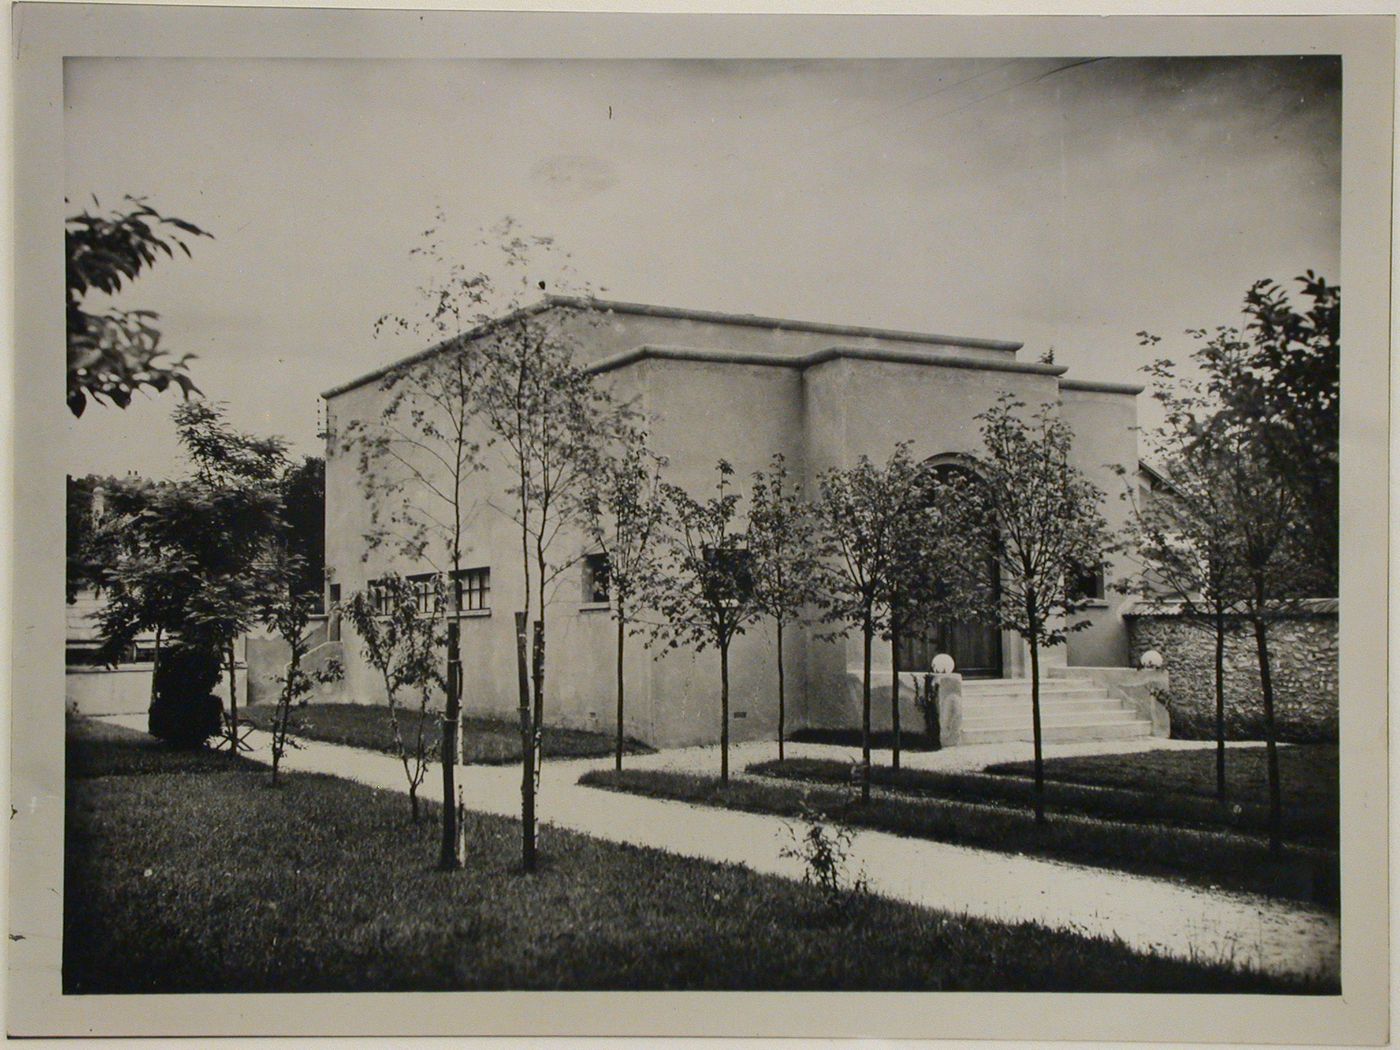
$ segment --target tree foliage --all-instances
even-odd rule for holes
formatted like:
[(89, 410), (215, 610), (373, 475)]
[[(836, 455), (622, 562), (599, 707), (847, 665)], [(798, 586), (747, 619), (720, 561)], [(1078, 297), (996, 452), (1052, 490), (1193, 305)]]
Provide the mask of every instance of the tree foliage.
[(932, 475), (925, 466), (912, 460), (909, 442), (901, 442), (883, 466), (863, 456), (849, 469), (826, 471), (820, 478), (815, 511), (820, 530), (822, 563), (818, 581), (823, 620), (837, 626), (839, 635), (854, 630), (862, 637), (862, 796), (868, 799), (870, 785), (871, 659), (875, 637), (890, 636), (893, 609), (903, 627), (913, 625), (915, 609), (924, 609), (939, 596), (933, 583), (943, 562), (925, 563), (919, 552), (935, 553), (949, 536), (940, 517), (949, 510), (932, 497)]
[(637, 430), (627, 434), (620, 448), (603, 456), (585, 483), (583, 500), (591, 543), (606, 561), (606, 588), (617, 627), (616, 646), (616, 712), (615, 769), (623, 768), (625, 704), (624, 655), (626, 634), (637, 613), (637, 602), (646, 594), (659, 569), (656, 542), (665, 512), (661, 472), (666, 462), (647, 448), (645, 432)]
[[(346, 615), (360, 639), (366, 659), (383, 679), (395, 745), (407, 781), (412, 821), (417, 824), (421, 813), (418, 792), (435, 752), (428, 731), (428, 712), (433, 695), (447, 688), (439, 655), (445, 643), (444, 596), (440, 579), (430, 597), (428, 610), (420, 610), (414, 585), (396, 574), (380, 579), (378, 599), (362, 591), (354, 594), (345, 606)], [(406, 739), (400, 717), (405, 708), (404, 693), (409, 693), (416, 704), (412, 735)]]
[(127, 197), (123, 208), (104, 213), (94, 197), (95, 214), (85, 209), (65, 221), (67, 300), (67, 403), (74, 416), (82, 416), (90, 399), (126, 408), (135, 392), (143, 386), (160, 392), (175, 384), (187, 397), (198, 392), (188, 374), (189, 353), (173, 359), (160, 345), (161, 333), (155, 326), (159, 316), (150, 310), (88, 309), (87, 296), (93, 291), (115, 295), (156, 263), (162, 254), (172, 258), (176, 249), (188, 256), (191, 239), (212, 236), (190, 222), (160, 214), (142, 198)]
[(230, 687), (230, 708), (227, 725), (230, 747), (239, 741), (233, 642), (258, 621), (267, 601), (268, 578), (263, 569), (269, 542), (280, 527), (281, 497), (277, 481), (286, 464), (283, 441), (242, 434), (227, 426), (221, 406), (193, 400), (176, 407), (176, 428), (194, 469), (192, 478), (159, 484), (133, 483), (120, 500), (135, 509), (128, 513), (109, 515), (103, 525), (111, 560), (100, 576), (108, 599), (100, 616), (108, 658), (114, 660), (142, 631), (153, 630), (223, 656)]
[(721, 780), (728, 781), (729, 705), (729, 653), (732, 642), (762, 615), (755, 597), (750, 554), (738, 517), (741, 494), (732, 488), (734, 469), (728, 461), (719, 459), (714, 496), (697, 499), (680, 486), (668, 483), (662, 488), (670, 522), (664, 540), (663, 569), (652, 578), (645, 604), (661, 616), (651, 639), (673, 649), (686, 645), (698, 653), (713, 647), (719, 654), (721, 683), (720, 704)]
[(800, 484), (791, 479), (783, 454), (775, 453), (767, 470), (753, 474), (747, 538), (754, 600), (760, 612), (774, 620), (778, 682), (778, 717), (777, 734), (780, 760), (785, 756), (786, 682), (784, 659), (784, 627), (799, 620), (806, 608), (818, 599), (819, 555), (815, 534), (816, 522), (810, 507), (802, 497)]
[(1025, 403), (1004, 394), (993, 407), (980, 415), (984, 450), (979, 465), (979, 484), (989, 507), (1000, 579), (1000, 594), (991, 610), (1000, 628), (1017, 632), (1030, 649), (1037, 821), (1044, 821), (1039, 659), (1040, 648), (1063, 643), (1069, 633), (1089, 624), (1077, 616), (1087, 600), (1073, 585), (1083, 571), (1101, 566), (1111, 540), (1100, 508), (1104, 494), (1071, 463), (1072, 432), (1053, 405), (1041, 405), (1027, 416)]

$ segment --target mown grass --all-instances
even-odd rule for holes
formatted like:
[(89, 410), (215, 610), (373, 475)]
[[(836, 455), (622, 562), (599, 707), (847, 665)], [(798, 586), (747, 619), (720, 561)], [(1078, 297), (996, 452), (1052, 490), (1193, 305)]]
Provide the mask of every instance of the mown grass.
[[(791, 732), (786, 739), (796, 743), (808, 743), (859, 748), (863, 745), (861, 729), (825, 728), (802, 728)], [(902, 728), (900, 736), (901, 749), (912, 751), (934, 750), (932, 738), (925, 732)], [(889, 750), (893, 744), (893, 732), (888, 730), (871, 730), (870, 741), (872, 749)]]
[(436, 872), (437, 831), (432, 820), (411, 826), (402, 796), (319, 775), (292, 774), (272, 789), (266, 770), (231, 755), (168, 753), (143, 735), (75, 722), (67, 801), (63, 982), (64, 993), (526, 989), (775, 989), (1216, 991), (1336, 994), (1335, 981), (1282, 979), (1136, 954), (1119, 943), (1040, 928), (957, 918), (871, 896), (852, 896), (833, 912), (814, 888), (750, 871), (544, 829), (542, 870), (528, 877), (517, 871), (518, 822), (468, 813), (470, 857), (464, 872)]
[[(292, 711), (292, 733), (305, 738), (388, 753), (397, 754), (387, 706), (380, 704), (309, 704)], [(463, 762), (467, 764), (505, 764), (521, 760), (519, 725), (506, 720), (467, 716), (462, 719)], [(544, 758), (602, 757), (614, 753), (616, 739), (608, 734), (546, 726), (541, 736)], [(399, 721), (406, 744), (416, 739), (420, 717), (427, 721), (426, 738), (435, 747), (441, 739), (441, 713), (431, 711), (422, 716), (417, 710), (400, 710)], [(262, 730), (271, 730), (275, 707), (257, 706), (240, 710), (240, 717)], [(648, 753), (652, 749), (629, 738), (624, 744), (625, 753)]]
[(1260, 839), (1193, 829), (1112, 822), (1076, 815), (1054, 814), (1046, 825), (1037, 824), (1030, 808), (903, 796), (880, 791), (864, 804), (855, 789), (747, 778), (733, 779), (726, 785), (715, 779), (673, 771), (595, 770), (583, 775), (581, 783), (655, 797), (785, 816), (797, 816), (810, 806), (852, 825), (913, 837), (1008, 853), (1034, 855), (1087, 865), (1185, 881), (1210, 888), (1224, 888), (1316, 903), (1335, 910), (1340, 899), (1337, 853), (1289, 845), (1275, 858)]
[[(1161, 750), (1130, 755), (1100, 755), (1048, 759), (1044, 764), (1045, 777), (1058, 782), (1124, 788), (1151, 793), (1167, 792), (1214, 800), (1216, 788), (1215, 750), (1204, 748), (1188, 750)], [(1336, 831), (1339, 809), (1338, 747), (1334, 744), (1287, 745), (1278, 749), (1281, 795), (1288, 823), (1300, 828), (1324, 820)], [(1230, 803), (1262, 809), (1268, 806), (1267, 749), (1261, 747), (1229, 748), (1226, 753), (1227, 796)], [(989, 766), (986, 772), (1021, 777), (1033, 775), (1033, 762), (1025, 761)]]
[[(1113, 770), (1113, 763), (1098, 763), (1079, 780), (1052, 774), (1051, 765), (1067, 759), (1046, 762), (1046, 805), (1056, 813), (1073, 813), (1102, 819), (1232, 831), (1244, 834), (1267, 835), (1268, 806), (1252, 795), (1220, 805), (1212, 794), (1177, 790), (1178, 780), (1164, 771), (1153, 786), (1137, 776), (1104, 776), (1102, 781), (1132, 786), (1099, 786), (1092, 777), (1095, 770)], [(891, 791), (956, 801), (1004, 804), (1024, 808), (1033, 805), (1034, 785), (1030, 764), (1016, 763), (1003, 773), (954, 772), (872, 766), (872, 783)], [(1335, 850), (1339, 839), (1336, 807), (1309, 805), (1303, 800), (1314, 793), (1303, 784), (1296, 784), (1285, 810), (1284, 833), (1289, 841)], [(831, 759), (790, 759), (752, 764), (747, 771), (776, 778), (843, 785), (851, 783), (851, 764)], [(1290, 761), (1288, 777), (1328, 776), (1326, 763)], [(1121, 766), (1133, 764), (1143, 755), (1104, 756)], [(1153, 761), (1154, 767), (1172, 769), (1171, 762)], [(1179, 757), (1193, 756), (1195, 752), (1172, 752)], [(1335, 763), (1329, 771), (1335, 783)]]

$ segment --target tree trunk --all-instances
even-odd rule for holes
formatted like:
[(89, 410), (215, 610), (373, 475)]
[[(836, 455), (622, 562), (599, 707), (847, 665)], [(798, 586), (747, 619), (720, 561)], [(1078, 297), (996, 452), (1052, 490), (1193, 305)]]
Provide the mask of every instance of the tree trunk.
[(292, 644), (292, 658), (288, 667), (287, 680), (284, 684), (279, 710), (275, 713), (273, 741), (272, 785), (277, 785), (281, 758), (285, 752), (293, 693), (301, 655), (300, 644)]
[(784, 621), (780, 616), (776, 622), (777, 668), (778, 674), (778, 718), (777, 727), (778, 757), (780, 762), (785, 760), (785, 673), (783, 655)]
[[(545, 629), (542, 611), (541, 618), (535, 620), (533, 625), (532, 672), (534, 699), (531, 754), (532, 766), (532, 792), (537, 810), (540, 790), (543, 753), (543, 728), (545, 661)], [(539, 829), (537, 820), (531, 830), (538, 851)], [(543, 611), (543, 596), (541, 596), (541, 608)]]
[[(442, 721), (442, 752), (441, 756), (443, 791), (442, 829), (438, 867), (442, 870), (456, 870), (461, 866), (460, 845), (461, 833), (452, 801), (455, 797), (455, 767), (459, 756), (458, 735), (460, 719), (461, 671), (461, 651), (460, 622), (456, 616), (457, 604), (454, 598), (452, 619), (448, 626), (447, 696)], [(454, 578), (452, 587), (458, 586)]]
[(1266, 741), (1269, 796), (1269, 847), (1271, 852), (1277, 854), (1282, 850), (1282, 826), (1281, 793), (1274, 710), (1274, 698), (1265, 622), (1257, 613), (1253, 618), (1263, 699)]
[(623, 765), (624, 735), (624, 660), (625, 626), (624, 611), (619, 600), (617, 613), (616, 680), (616, 740), (615, 769), (621, 772)]
[(236, 690), (236, 661), (234, 643), (231, 639), (227, 645), (227, 658), (229, 677), (229, 698), (230, 708), (229, 717), (230, 751), (235, 754), (239, 749), (238, 714)]
[(1214, 655), (1216, 744), (1216, 790), (1218, 802), (1225, 803), (1227, 796), (1225, 732), (1224, 663), (1225, 622), (1223, 616), (1217, 612), (1215, 626), (1215, 651)]
[(420, 822), (420, 811), (416, 785), (411, 785), (409, 791), (410, 803), (411, 807), (412, 823), (416, 825)]
[(1038, 644), (1033, 634), (1029, 641), (1032, 684), (1032, 706), (1034, 753), (1035, 811), (1036, 824), (1044, 824), (1046, 820), (1044, 805), (1044, 786), (1039, 678)]
[(155, 646), (153, 655), (151, 687), (150, 692), (150, 705), (154, 705), (156, 698), (156, 678), (158, 671), (160, 661), (162, 634), (162, 629), (158, 626), (155, 631)]
[(521, 795), (522, 801), (522, 869), (527, 872), (535, 871), (536, 859), (534, 829), (533, 752), (534, 730), (531, 716), (526, 625), (526, 612), (516, 612), (515, 618), (517, 649), (517, 668), (522, 761)]
[(899, 706), (900, 684), (898, 662), (899, 632), (892, 625), (891, 634), (891, 654), (892, 680), (891, 703), (892, 737), (892, 768), (898, 770), (900, 766), (901, 731)]
[(727, 783), (729, 779), (729, 688), (728, 643), (720, 645), (721, 673), (721, 781)]
[(871, 656), (873, 640), (873, 626), (867, 619), (863, 631), (863, 674), (862, 699), (862, 802), (868, 802), (870, 798), (871, 780)]

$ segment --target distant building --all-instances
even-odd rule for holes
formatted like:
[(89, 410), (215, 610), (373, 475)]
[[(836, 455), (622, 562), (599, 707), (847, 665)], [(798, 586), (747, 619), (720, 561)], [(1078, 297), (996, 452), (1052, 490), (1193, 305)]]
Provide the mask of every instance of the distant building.
[[(899, 441), (911, 441), (915, 455), (962, 470), (981, 449), (978, 415), (1006, 391), (1029, 404), (1055, 403), (1075, 434), (1073, 462), (1109, 495), (1102, 511), (1115, 528), (1128, 512), (1117, 467), (1131, 477), (1138, 471), (1135, 386), (1066, 378), (1064, 365), (1018, 361), (1019, 343), (793, 321), (550, 296), (527, 312), (574, 335), (582, 363), (650, 417), (653, 447), (669, 460), (668, 478), (696, 495), (711, 491), (719, 458), (732, 462), (742, 486), (779, 451), (809, 493), (822, 470), (852, 465), (861, 454), (883, 463)], [(513, 716), (517, 702), (514, 613), (522, 590), (518, 531), (503, 515), (485, 509), (473, 518), (463, 590), (464, 706), (468, 712)], [(336, 447), (350, 420), (379, 418), (387, 395), (379, 380), (396, 369), (411, 369), (444, 348), (434, 348), (327, 391), (327, 598), (334, 603), (389, 572), (424, 576), (431, 568), (365, 545), (371, 511), (359, 474), (360, 460)], [(581, 537), (574, 540), (578, 562), (549, 609), (548, 721), (553, 724), (606, 729), (613, 700), (614, 633), (596, 559)], [(628, 654), (628, 732), (651, 743), (674, 746), (718, 739), (718, 672), (715, 655), (674, 651), (659, 659), (634, 641)], [(850, 727), (860, 721), (852, 675), (859, 676), (860, 641), (819, 641), (819, 630), (798, 630), (785, 647), (790, 727)], [(935, 652), (951, 652), (967, 679), (986, 678), (993, 693), (1028, 674), (1028, 651), (1015, 634), (959, 623), (916, 642), (901, 657), (902, 669), (924, 671)], [(1084, 614), (1091, 624), (1041, 658), (1049, 674), (1067, 675), (1056, 668), (1128, 666), (1129, 644), (1111, 560), (1079, 582), (1093, 600)], [(770, 738), (776, 725), (776, 675), (771, 625), (760, 623), (735, 643), (731, 658), (733, 739)], [(345, 699), (379, 701), (382, 693), (348, 629), (345, 635)], [(891, 673), (888, 644), (877, 648), (877, 671), (887, 696)], [(1143, 727), (1134, 719), (1132, 732), (1122, 726), (1108, 735), (1135, 735)], [(920, 716), (911, 706), (904, 725), (917, 729)], [(877, 721), (888, 725), (888, 702), (877, 706)]]

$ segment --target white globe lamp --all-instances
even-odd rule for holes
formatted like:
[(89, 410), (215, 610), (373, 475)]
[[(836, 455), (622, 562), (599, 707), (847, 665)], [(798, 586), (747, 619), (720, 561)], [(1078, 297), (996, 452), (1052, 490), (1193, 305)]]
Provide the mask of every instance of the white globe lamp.
[(944, 653), (939, 653), (933, 658), (931, 666), (932, 671), (937, 674), (950, 674), (954, 671), (955, 665), (954, 659), (950, 654)]
[(1164, 659), (1161, 653), (1155, 650), (1147, 650), (1141, 656), (1139, 662), (1140, 669), (1157, 669), (1162, 667), (1164, 663)]

